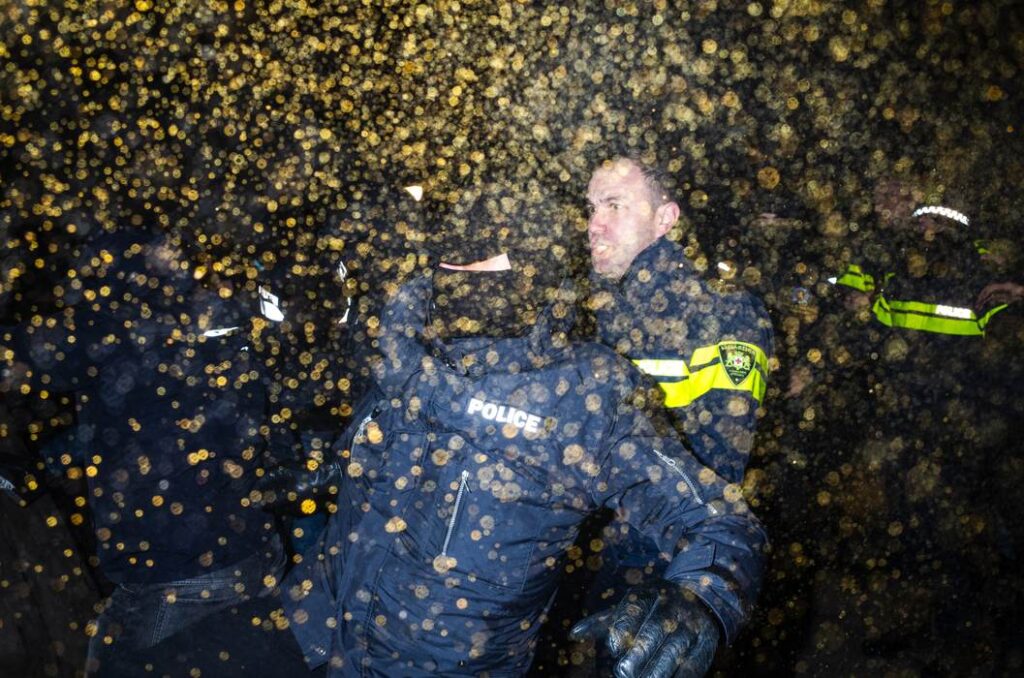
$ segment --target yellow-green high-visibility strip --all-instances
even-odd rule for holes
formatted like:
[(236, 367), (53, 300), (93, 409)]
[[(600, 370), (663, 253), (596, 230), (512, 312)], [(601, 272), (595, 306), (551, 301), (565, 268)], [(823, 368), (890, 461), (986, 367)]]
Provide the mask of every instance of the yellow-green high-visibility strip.
[(864, 272), (860, 266), (856, 264), (850, 264), (840, 277), (836, 280), (835, 284), (852, 288), (862, 292), (872, 292), (875, 288), (875, 284), (873, 276)]
[(879, 295), (873, 306), (874, 315), (883, 324), (887, 326), (955, 336), (984, 336), (986, 326), (994, 315), (1004, 309), (1006, 305), (997, 306), (986, 313), (980, 318), (969, 308), (900, 300), (887, 300), (884, 295)]
[[(673, 408), (686, 406), (713, 390), (748, 391), (760, 404), (766, 390), (767, 356), (761, 348), (751, 343), (728, 341), (695, 349), (688, 366), (683, 360), (656, 359), (640, 359), (632, 361), (644, 372), (656, 378), (665, 395), (665, 406)], [(735, 364), (727, 365), (722, 356), (732, 359)]]
[(1008, 304), (1002, 304), (988, 311), (978, 319), (979, 324), (982, 329), (985, 330), (992, 317), (993, 317), (998, 313), (1008, 307)]

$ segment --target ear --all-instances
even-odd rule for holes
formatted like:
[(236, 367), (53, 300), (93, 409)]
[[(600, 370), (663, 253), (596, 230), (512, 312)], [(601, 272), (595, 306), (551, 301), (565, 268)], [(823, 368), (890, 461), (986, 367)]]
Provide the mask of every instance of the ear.
[(658, 207), (655, 213), (657, 232), (658, 237), (665, 235), (678, 221), (680, 213), (680, 209), (677, 203), (673, 202), (668, 202)]

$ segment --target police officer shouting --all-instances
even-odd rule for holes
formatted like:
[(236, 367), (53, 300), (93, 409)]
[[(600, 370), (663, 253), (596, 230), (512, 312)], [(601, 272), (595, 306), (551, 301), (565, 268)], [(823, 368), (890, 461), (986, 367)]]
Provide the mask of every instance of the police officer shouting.
[(741, 482), (753, 443), (757, 409), (763, 401), (773, 338), (770, 321), (760, 302), (745, 292), (722, 293), (710, 288), (678, 244), (665, 237), (679, 221), (680, 206), (671, 199), (657, 170), (633, 158), (619, 157), (598, 165), (589, 182), (587, 197), (591, 209), (588, 230), (596, 293), (594, 297), (600, 340), (629, 359), (657, 381), (665, 395), (665, 405), (678, 430), (685, 434), (698, 458), (730, 482)]
[[(589, 182), (587, 197), (591, 210), (588, 226), (592, 271), (592, 303), (600, 341), (628, 359), (658, 383), (669, 418), (699, 461), (731, 483), (741, 483), (752, 447), (758, 409), (764, 397), (772, 339), (771, 324), (761, 303), (745, 292), (726, 293), (711, 288), (678, 244), (666, 237), (679, 220), (680, 207), (671, 199), (657, 170), (634, 158), (618, 157), (598, 165)], [(654, 543), (619, 522), (603, 530), (600, 571), (589, 587), (586, 604), (593, 609), (623, 596), (623, 577), (634, 579), (643, 572), (662, 577), (666, 565)], [(606, 644), (614, 654), (614, 642)]]

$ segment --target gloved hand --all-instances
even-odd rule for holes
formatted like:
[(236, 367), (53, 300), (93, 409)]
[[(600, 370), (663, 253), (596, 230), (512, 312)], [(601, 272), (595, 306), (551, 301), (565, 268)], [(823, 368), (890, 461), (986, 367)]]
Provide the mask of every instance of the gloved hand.
[(329, 498), (336, 495), (343, 475), (341, 463), (337, 460), (318, 464), (313, 460), (286, 462), (267, 471), (257, 482), (257, 489), (261, 495), (260, 504), (263, 509), (296, 515), (310, 515)]
[(6, 493), (17, 501), (19, 497), (16, 491), (16, 487), (15, 483), (8, 479), (7, 475), (10, 475), (1, 470), (0, 471), (0, 490)]
[(714, 658), (720, 635), (718, 625), (712, 614), (692, 592), (672, 582), (662, 581), (654, 585), (631, 589), (615, 607), (585, 618), (574, 626), (570, 633), (572, 640), (599, 640), (606, 636), (606, 645), (612, 656), (618, 660), (614, 668), (616, 678), (640, 678), (699, 677), (706, 674)]

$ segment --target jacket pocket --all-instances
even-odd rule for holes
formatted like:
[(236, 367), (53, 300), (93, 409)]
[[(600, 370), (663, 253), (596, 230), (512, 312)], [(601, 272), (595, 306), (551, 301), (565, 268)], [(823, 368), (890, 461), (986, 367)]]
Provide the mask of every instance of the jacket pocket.
[(517, 472), (504, 462), (477, 451), (470, 451), (445, 475), (438, 488), (430, 533), (437, 536), (424, 540), (433, 569), (440, 574), (448, 575), (452, 573), (463, 575), (470, 584), (478, 581), (490, 586), (517, 592), (523, 589), (541, 531), (551, 508), (546, 504), (543, 486)]
[(346, 477), (367, 487), (373, 485), (381, 475), (387, 459), (391, 436), (386, 431), (380, 420), (381, 408), (377, 406), (368, 412), (355, 424), (356, 428), (350, 440), (348, 449), (342, 451), (342, 456), (347, 458), (344, 467)]

